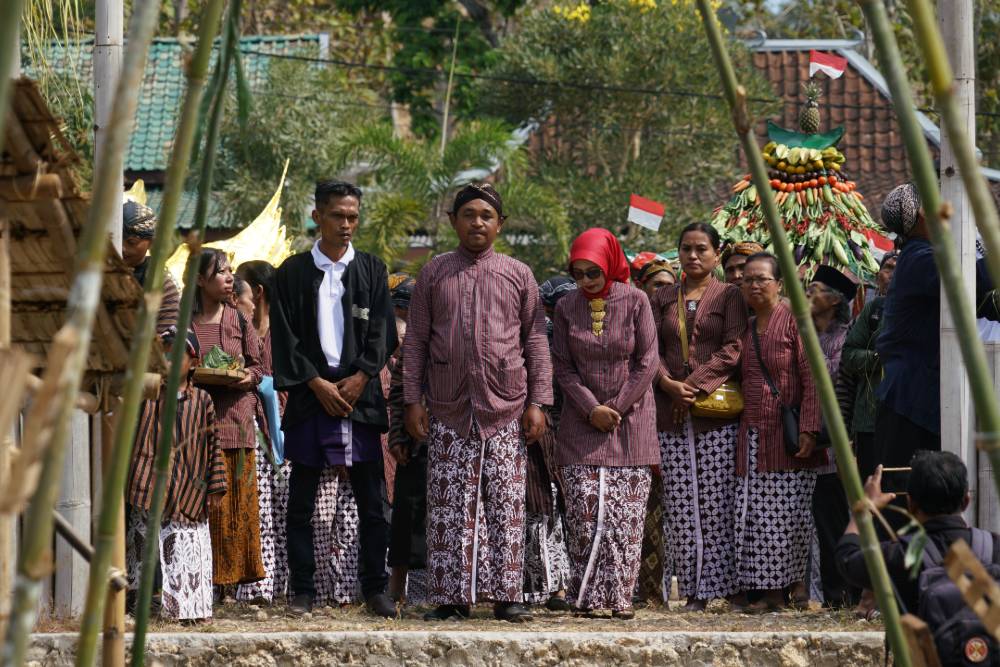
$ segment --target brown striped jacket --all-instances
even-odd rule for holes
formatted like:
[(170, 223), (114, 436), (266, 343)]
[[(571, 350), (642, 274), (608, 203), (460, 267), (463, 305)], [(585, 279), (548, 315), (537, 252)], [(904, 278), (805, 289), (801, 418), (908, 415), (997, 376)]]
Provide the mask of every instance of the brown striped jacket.
[[(713, 277), (698, 303), (693, 325), (688, 327), (690, 376), (685, 372), (681, 344), (677, 309), (681, 285), (672, 285), (659, 289), (653, 299), (653, 315), (657, 326), (660, 367), (658, 377), (665, 376), (678, 381), (685, 381), (709, 395), (731, 378), (739, 375), (741, 339), (747, 325), (747, 307), (739, 289), (734, 285), (723, 283)], [(659, 431), (679, 431), (683, 425), (675, 425), (670, 418), (672, 402), (669, 396), (657, 386), (655, 392), (657, 407), (657, 426)], [(693, 425), (696, 433), (718, 428), (727, 422), (721, 420), (694, 418)]]
[[(265, 373), (261, 363), (261, 344), (254, 328), (235, 307), (225, 304), (220, 324), (207, 324), (191, 323), (198, 339), (202, 356), (207, 355), (214, 345), (220, 345), (224, 352), (234, 357), (243, 356), (244, 367), (251, 375), (253, 387), (257, 386)], [(255, 389), (245, 390), (221, 386), (207, 386), (206, 390), (212, 398), (218, 420), (217, 435), (222, 449), (253, 448), (257, 447), (255, 421), (258, 401)]]
[[(591, 307), (582, 291), (576, 290), (559, 300), (554, 317), (553, 357), (555, 376), (563, 391), (564, 401), (557, 437), (556, 457), (558, 465), (625, 466), (655, 465), (661, 461), (656, 431), (656, 411), (652, 383), (658, 371), (657, 336), (647, 295), (636, 288), (620, 283), (614, 283), (605, 299), (604, 331), (600, 337), (592, 333)], [(610, 433), (600, 432), (589, 423), (589, 415), (597, 405), (607, 405), (623, 416), (620, 426)]]
[(531, 270), (523, 263), (490, 249), (475, 255), (461, 248), (436, 257), (420, 271), (411, 300), (404, 346), (404, 400), (407, 405), (425, 400), (431, 415), (467, 438), (474, 419), (486, 440), (523, 415), (529, 404), (552, 405), (552, 365), (538, 288)]
[[(206, 515), (206, 498), (208, 494), (226, 493), (224, 461), (215, 430), (215, 412), (211, 398), (204, 390), (189, 386), (182, 394), (178, 402), (174, 431), (172, 463), (164, 513), (165, 520), (183, 518), (195, 521), (202, 521)], [(158, 399), (144, 401), (139, 419), (126, 492), (128, 503), (136, 508), (149, 509), (155, 480), (154, 467), (155, 452), (160, 431), (160, 418), (165, 396)]]
[(807, 459), (791, 458), (785, 453), (781, 414), (781, 403), (800, 408), (800, 432), (818, 432), (820, 428), (820, 408), (815, 384), (793, 314), (785, 302), (779, 302), (769, 319), (765, 332), (759, 336), (763, 361), (780, 394), (780, 400), (774, 397), (765, 381), (755, 350), (752, 333), (756, 323), (752, 318), (743, 334), (741, 360), (743, 382), (744, 406), (739, 429), (736, 472), (743, 477), (747, 474), (748, 441), (747, 434), (749, 428), (757, 428), (760, 443), (756, 462), (756, 471), (772, 471), (816, 468), (827, 461), (826, 452), (820, 449)]

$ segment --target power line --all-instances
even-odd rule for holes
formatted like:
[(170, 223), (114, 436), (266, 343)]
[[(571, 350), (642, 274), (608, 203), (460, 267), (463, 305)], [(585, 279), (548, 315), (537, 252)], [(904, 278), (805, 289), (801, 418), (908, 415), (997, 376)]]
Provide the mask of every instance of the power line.
[[(723, 95), (685, 90), (567, 82), (525, 77), (510, 77), (494, 75), (469, 73), (456, 71), (453, 75), (458, 78), (492, 81), (528, 86), (583, 90), (601, 92), (696, 98), (723, 101)], [(335, 65), (351, 69), (366, 69), (407, 74), (431, 74), (438, 77), (444, 77), (444, 71), (433, 67), (398, 66), (356, 62), (347, 60), (241, 49), (242, 54), (272, 58)], [(882, 105), (864, 105), (845, 103), (824, 102), (824, 108), (863, 110), (882, 110), (891, 111), (893, 107), (891, 100)], [(764, 98), (748, 97), (748, 101), (769, 104), (782, 101)], [(975, 116), (992, 117), (1000, 117), (1000, 112), (976, 111)], [(925, 113), (940, 114), (937, 110), (930, 108), (918, 108), (915, 110)]]

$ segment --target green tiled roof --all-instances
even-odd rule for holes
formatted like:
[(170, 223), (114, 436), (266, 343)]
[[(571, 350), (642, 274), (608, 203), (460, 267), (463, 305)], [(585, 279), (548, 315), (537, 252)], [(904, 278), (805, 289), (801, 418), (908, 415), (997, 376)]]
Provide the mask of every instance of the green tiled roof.
[[(156, 38), (151, 46), (136, 117), (136, 128), (132, 134), (124, 168), (132, 172), (165, 171), (174, 134), (176, 117), (179, 111), (185, 86), (182, 58), (185, 51), (190, 49), (190, 45), (175, 38)], [(318, 55), (321, 39), (321, 35), (282, 35), (278, 36), (246, 36), (241, 39), (241, 51), (256, 51), (281, 54)], [(46, 56), (51, 66), (81, 77), (88, 88), (92, 88), (92, 60), (93, 40), (83, 40), (69, 45), (54, 45)], [(244, 53), (243, 60), (250, 87), (255, 88), (266, 82), (269, 63), (273, 60), (266, 56)], [(25, 70), (30, 73), (30, 63), (25, 62)]]
[[(197, 192), (182, 191), (177, 214), (177, 227), (182, 230), (190, 229), (194, 224), (195, 211), (197, 203)], [(222, 229), (230, 227), (223, 223), (220, 204), (215, 197), (210, 197), (207, 213), (207, 221), (206, 225), (208, 229)], [(162, 205), (164, 191), (157, 189), (148, 189), (147, 194), (147, 205), (159, 215)]]

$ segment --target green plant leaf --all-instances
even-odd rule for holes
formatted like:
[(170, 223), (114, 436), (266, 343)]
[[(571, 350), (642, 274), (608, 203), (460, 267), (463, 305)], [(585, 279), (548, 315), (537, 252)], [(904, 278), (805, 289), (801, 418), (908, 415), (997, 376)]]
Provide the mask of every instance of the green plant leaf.
[(923, 555), (927, 540), (927, 534), (921, 527), (909, 541), (904, 558), (904, 566), (909, 572), (910, 579), (916, 579), (920, 571)]

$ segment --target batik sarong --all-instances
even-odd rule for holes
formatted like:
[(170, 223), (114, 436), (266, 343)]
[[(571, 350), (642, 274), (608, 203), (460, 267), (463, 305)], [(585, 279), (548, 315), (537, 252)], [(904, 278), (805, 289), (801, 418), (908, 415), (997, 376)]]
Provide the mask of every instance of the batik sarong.
[(488, 440), (482, 438), (475, 423), (468, 438), (463, 438), (436, 419), (432, 419), (428, 447), (427, 534), (428, 564), (428, 604), (474, 604), (479, 601), (518, 602), (522, 601), (524, 581), (525, 500), (526, 450), (519, 420), (513, 421)]
[[(182, 519), (163, 521), (159, 535), (159, 556), (162, 579), (160, 616), (167, 619), (178, 620), (204, 619), (212, 617), (212, 571), (213, 567), (211, 538), (207, 520), (198, 522)], [(130, 590), (138, 590), (148, 521), (148, 511), (132, 508), (129, 514), (129, 524), (127, 532), (126, 566)]]
[[(277, 514), (274, 504), (275, 489), (278, 481), (278, 473), (271, 461), (259, 451), (256, 460), (256, 469), (259, 507), (260, 511), (260, 530), (261, 556), (265, 571), (265, 577), (259, 581), (238, 586), (235, 599), (242, 601), (264, 601), (269, 603), (284, 593), (275, 586), (279, 579), (278, 568), (287, 568), (286, 557), (282, 551), (282, 560), (278, 559), (279, 538), (283, 541), (285, 530), (285, 518)], [(287, 508), (287, 492), (284, 504)], [(286, 483), (289, 472), (285, 471)]]
[(329, 467), (321, 474), (313, 522), (314, 555), (316, 566), (314, 575), (315, 593), (314, 605), (320, 606), (346, 604), (360, 601), (361, 595), (358, 574), (359, 534), (359, 519), (351, 483), (347, 478), (341, 479), (337, 468)]
[(631, 610), (633, 593), (639, 571), (645, 512), (652, 479), (651, 467), (602, 467), (577, 465), (562, 467), (567, 509), (566, 520), (569, 535), (568, 548), (571, 569), (568, 596), (578, 609), (587, 610), (609, 609), (617, 611)]
[(735, 458), (737, 428), (734, 424), (694, 435), (689, 421), (681, 432), (660, 432), (661, 468), (664, 490), (663, 528), (665, 551), (663, 574), (664, 592), (669, 596), (671, 576), (677, 576), (679, 596), (707, 600), (730, 596), (739, 590), (735, 569), (734, 512)]
[(255, 451), (251, 449), (228, 449), (223, 451), (225, 465), (227, 491), (218, 507), (209, 509), (209, 521), (213, 551), (213, 577), (215, 585), (228, 585), (254, 582), (263, 579), (266, 575), (261, 552), (260, 529), (260, 510), (258, 502), (257, 472)]
[(524, 573), (524, 601), (531, 604), (545, 603), (552, 595), (567, 588), (569, 576), (569, 563), (565, 539), (565, 533), (562, 516), (558, 514), (551, 516), (543, 514), (527, 514)]
[(814, 530), (811, 508), (812, 496), (816, 481), (816, 470), (798, 470), (759, 472), (756, 463), (759, 441), (756, 429), (749, 429), (748, 434), (748, 476), (737, 479), (735, 539), (736, 549), (736, 569), (741, 589), (777, 590), (804, 579)]

